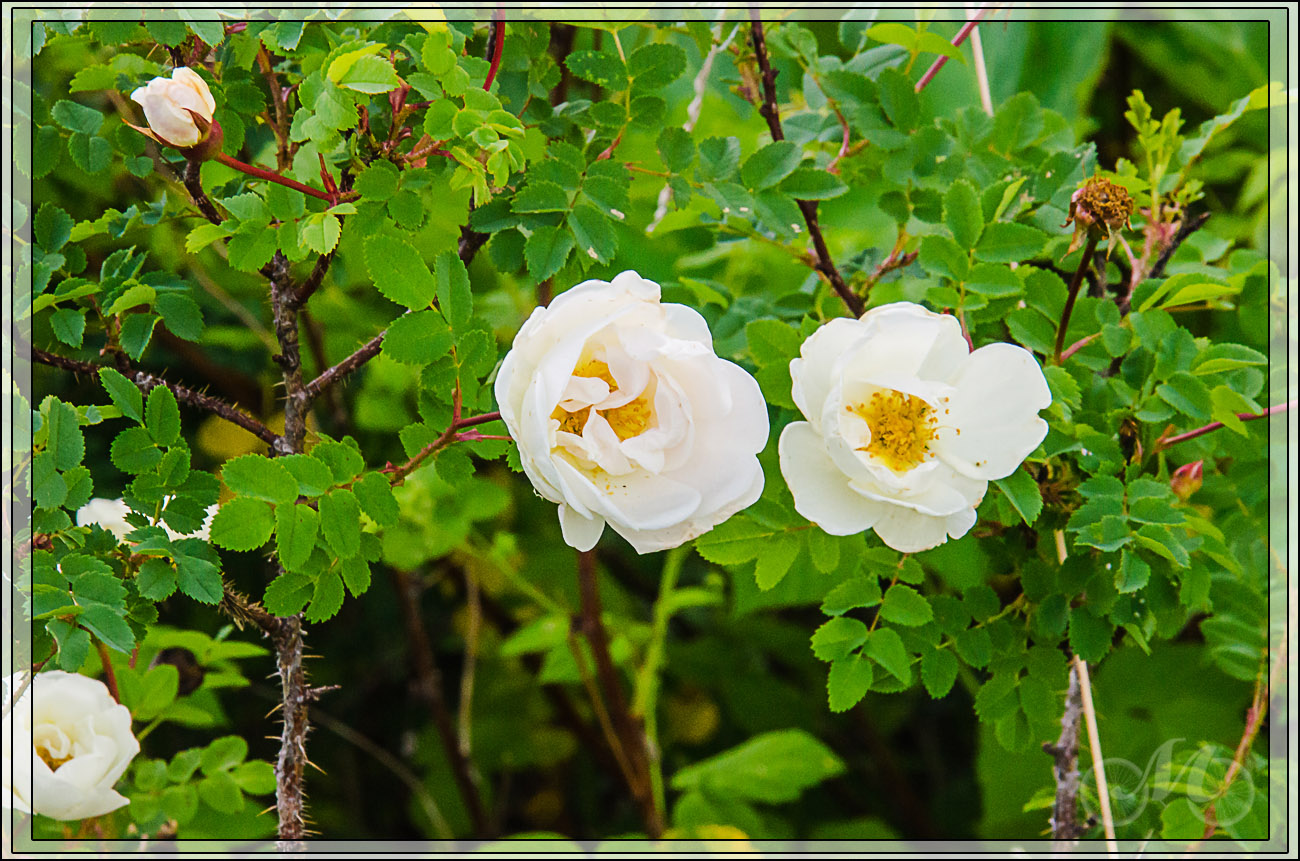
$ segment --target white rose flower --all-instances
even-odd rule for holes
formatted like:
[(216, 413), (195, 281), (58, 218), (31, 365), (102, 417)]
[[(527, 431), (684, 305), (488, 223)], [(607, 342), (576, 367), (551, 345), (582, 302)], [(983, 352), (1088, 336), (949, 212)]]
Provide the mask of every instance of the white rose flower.
[[(161, 143), (176, 148), (194, 147), (207, 134), (208, 126), (212, 123), (216, 104), (207, 84), (196, 72), (186, 67), (175, 67), (170, 79), (162, 77), (155, 78), (133, 92), (130, 98), (142, 106), (153, 137)], [(197, 124), (194, 114), (204, 122)]]
[[(126, 535), (135, 529), (125, 518), (130, 509), (123, 499), (94, 498), (77, 510), (75, 521), (77, 526), (98, 525), (115, 535), (119, 542), (124, 540)], [(207, 540), (212, 520), (220, 504), (214, 504), (205, 508), (206, 516), (199, 530), (185, 534), (175, 532), (160, 519), (158, 523), (172, 540), (191, 537)], [(164, 504), (173, 497), (164, 497)]]
[(127, 708), (115, 702), (102, 682), (74, 673), (53, 671), (37, 674), (17, 703), (10, 705), (9, 699), (22, 680), (23, 674), (16, 674), (5, 681), (3, 731), (3, 791), (0, 796), (3, 806), (25, 813), (33, 812), (61, 820), (74, 820), (102, 815), (126, 805), (129, 801), (112, 788), (141, 748), (131, 729), (131, 716)]
[(794, 401), (808, 420), (787, 425), (779, 440), (780, 468), (793, 494), (796, 511), (830, 534), (849, 535), (873, 528), (884, 543), (902, 552), (918, 552), (962, 536), (973, 526), (989, 480), (1010, 476), (1045, 437), (1048, 425), (1036, 414), (1051, 403), (1050, 391), (1034, 356), (1018, 346), (997, 342), (971, 352), (955, 316), (933, 313), (913, 303), (900, 302), (872, 309), (857, 320), (836, 318), (816, 331), (801, 346), (801, 357), (790, 362)]
[(564, 541), (581, 551), (593, 548), (607, 523), (642, 553), (675, 547), (706, 532), (758, 499), (764, 478), (756, 456), (765, 446), (769, 430), (766, 405), (755, 379), (738, 366), (715, 356), (707, 323), (696, 311), (678, 304), (660, 304), (660, 286), (628, 270), (608, 282), (593, 280), (581, 283), (533, 312), (518, 334), (496, 378), (495, 392), (503, 419), (518, 446), (523, 468), (541, 496), (558, 504)]

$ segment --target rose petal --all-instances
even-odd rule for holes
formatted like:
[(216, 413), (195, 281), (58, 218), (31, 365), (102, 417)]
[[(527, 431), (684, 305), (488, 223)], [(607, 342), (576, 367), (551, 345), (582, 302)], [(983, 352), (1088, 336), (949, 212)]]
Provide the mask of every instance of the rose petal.
[(605, 520), (599, 517), (588, 518), (575, 513), (573, 509), (561, 502), (559, 508), (559, 517), (563, 538), (568, 545), (580, 551), (589, 551), (595, 546), (604, 530)]
[(791, 360), (790, 367), (793, 399), (807, 420), (820, 430), (822, 415), (827, 398), (835, 384), (833, 372), (836, 363), (864, 333), (859, 321), (837, 317), (825, 324), (806, 339), (800, 349), (801, 357)]
[(999, 479), (1011, 474), (1038, 446), (1047, 434), (1048, 426), (1036, 413), (1051, 404), (1051, 394), (1038, 363), (1028, 351), (1012, 344), (994, 343), (976, 350), (953, 378), (947, 414), (942, 420), (932, 449), (956, 470), (976, 479)]
[(886, 510), (880, 503), (865, 498), (849, 487), (848, 479), (829, 457), (823, 446), (823, 441), (809, 422), (792, 422), (783, 430), (778, 443), (780, 470), (793, 495), (795, 508), (798, 513), (831, 535), (852, 535), (872, 527)]

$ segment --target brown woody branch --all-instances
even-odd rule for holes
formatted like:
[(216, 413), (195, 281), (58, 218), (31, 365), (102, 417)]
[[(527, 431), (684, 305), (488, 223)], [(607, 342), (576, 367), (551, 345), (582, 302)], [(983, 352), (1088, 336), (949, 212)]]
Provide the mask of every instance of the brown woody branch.
[[(174, 393), (178, 401), (210, 412), (250, 432), (268, 444), (273, 444), (278, 436), (262, 423), (222, 400), (200, 393), (181, 385), (169, 382), (149, 372), (127, 367), (119, 370), (145, 394), (161, 384)], [(32, 358), (39, 363), (77, 373), (96, 374), (103, 365), (72, 359), (32, 347)]]
[[(850, 288), (837, 268), (832, 258), (817, 218), (818, 205), (816, 201), (796, 200), (805, 222), (816, 253), (815, 270), (823, 276), (843, 301), (853, 316), (858, 317), (865, 312), (865, 301)], [(777, 72), (771, 67), (758, 9), (754, 9), (751, 14), (752, 26), (752, 39), (761, 74), (764, 95), (758, 110), (767, 122), (773, 141), (785, 140), (777, 103), (775, 80)]]
[(1056, 744), (1044, 743), (1043, 750), (1052, 755), (1054, 760), (1054, 774), (1057, 790), (1050, 824), (1056, 851), (1068, 850), (1077, 841), (1083, 830), (1078, 821), (1078, 798), (1080, 783), (1078, 764), (1079, 737), (1082, 714), (1081, 690), (1076, 670), (1072, 665), (1069, 671), (1069, 686), (1065, 702), (1065, 707), (1061, 721), (1062, 730)]

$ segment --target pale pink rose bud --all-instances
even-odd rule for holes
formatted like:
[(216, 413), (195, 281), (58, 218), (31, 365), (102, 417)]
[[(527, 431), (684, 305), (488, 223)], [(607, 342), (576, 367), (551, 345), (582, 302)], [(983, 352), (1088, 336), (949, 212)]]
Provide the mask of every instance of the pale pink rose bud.
[(202, 159), (214, 157), (222, 138), (220, 127), (213, 119), (216, 104), (207, 84), (196, 72), (186, 67), (176, 67), (171, 78), (156, 77), (131, 93), (131, 99), (142, 106), (148, 123), (148, 129), (132, 126), (162, 144), (178, 149), (189, 157)]
[(1203, 470), (1204, 464), (1202, 460), (1198, 460), (1179, 467), (1173, 472), (1170, 482), (1171, 489), (1184, 503), (1201, 488), (1203, 481)]

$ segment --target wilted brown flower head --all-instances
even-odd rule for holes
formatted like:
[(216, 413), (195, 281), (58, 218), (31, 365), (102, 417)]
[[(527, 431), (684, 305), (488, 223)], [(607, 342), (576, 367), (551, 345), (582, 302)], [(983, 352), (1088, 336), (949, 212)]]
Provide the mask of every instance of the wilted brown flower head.
[(1135, 204), (1126, 189), (1100, 176), (1095, 176), (1084, 181), (1072, 196), (1067, 220), (1062, 227), (1075, 223), (1075, 232), (1066, 254), (1070, 253), (1082, 243), (1085, 234), (1093, 231), (1098, 239), (1110, 239), (1112, 248), (1117, 234), (1113, 233), (1122, 227), (1131, 228), (1129, 221)]

